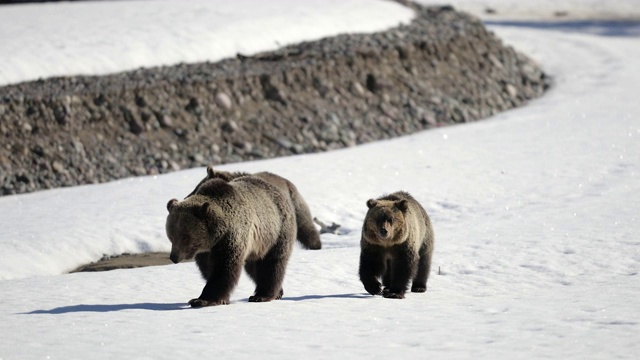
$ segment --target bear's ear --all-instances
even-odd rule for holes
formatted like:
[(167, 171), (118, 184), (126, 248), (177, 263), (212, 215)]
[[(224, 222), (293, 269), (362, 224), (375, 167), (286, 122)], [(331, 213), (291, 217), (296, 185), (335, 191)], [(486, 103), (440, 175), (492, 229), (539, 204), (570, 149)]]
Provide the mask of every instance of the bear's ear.
[(370, 208), (371, 208), (377, 205), (377, 201), (373, 199), (369, 199), (366, 203), (367, 207)]
[(207, 169), (207, 174), (209, 179), (214, 178), (215, 176), (214, 170), (212, 165), (208, 165), (206, 171)]
[(402, 199), (404, 200), (399, 200), (394, 203), (395, 207), (399, 209), (400, 211), (405, 212), (406, 212), (408, 208), (408, 204), (407, 200), (406, 200)]
[(210, 204), (209, 202), (205, 202), (197, 208), (196, 209), (196, 215), (202, 218), (206, 216), (210, 206)]
[(176, 199), (171, 199), (167, 204), (167, 210), (170, 211), (178, 202), (178, 200)]

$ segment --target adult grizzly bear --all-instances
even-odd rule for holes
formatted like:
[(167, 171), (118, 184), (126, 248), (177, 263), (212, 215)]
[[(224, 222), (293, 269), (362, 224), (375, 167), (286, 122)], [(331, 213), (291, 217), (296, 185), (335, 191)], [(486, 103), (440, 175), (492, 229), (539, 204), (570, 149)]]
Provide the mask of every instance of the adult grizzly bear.
[[(373, 295), (382, 295), (386, 298), (402, 299), (412, 279), (411, 292), (425, 292), (427, 288), (427, 282), (430, 271), (434, 242), (434, 232), (429, 218), (425, 210), (409, 193), (401, 191), (375, 199), (367, 200), (368, 211), (363, 224), (361, 243), (361, 252), (359, 270), (360, 278), (367, 292)], [(378, 278), (382, 278), (383, 289)]]
[(166, 222), (166, 233), (172, 244), (170, 259), (175, 263), (194, 257), (203, 277), (207, 282), (199, 297), (188, 302), (193, 307), (199, 307), (224, 304), (228, 304), (230, 296), (240, 277), (243, 266), (256, 285), (254, 295), (248, 298), (250, 302), (263, 302), (281, 298), (283, 294), (282, 285), (288, 260), (292, 252), (296, 234), (295, 216), (291, 202), (278, 188), (259, 178), (246, 176), (228, 182), (221, 179), (211, 179), (202, 183), (194, 194), (182, 201), (171, 199), (167, 205), (169, 212)]
[(242, 172), (230, 172), (214, 170), (212, 166), (207, 166), (207, 175), (186, 198), (196, 193), (200, 186), (208, 180), (216, 178), (222, 179), (228, 181), (242, 177), (251, 176), (259, 178), (279, 188), (290, 200), (294, 208), (297, 228), (297, 238), (304, 248), (314, 250), (321, 249), (322, 246), (319, 233), (314, 224), (313, 219), (308, 206), (304, 199), (297, 189), (295, 185), (288, 180), (278, 175), (268, 172), (260, 172), (253, 174)]

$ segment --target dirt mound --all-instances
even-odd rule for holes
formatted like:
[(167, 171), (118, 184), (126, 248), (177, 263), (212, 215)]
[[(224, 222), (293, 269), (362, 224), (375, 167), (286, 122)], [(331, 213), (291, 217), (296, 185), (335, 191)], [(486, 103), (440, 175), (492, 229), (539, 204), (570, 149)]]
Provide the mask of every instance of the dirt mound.
[(474, 121), (520, 105), (542, 94), (548, 86), (547, 78), (538, 66), (525, 56), (506, 46), (478, 20), (448, 7), (424, 7), (412, 4), (418, 15), (411, 24), (374, 34), (349, 34), (286, 47), (277, 51), (250, 56), (238, 54), (236, 58), (217, 62), (142, 69), (113, 75), (52, 78), (0, 88), (0, 195), (17, 194), (52, 188), (102, 182), (133, 176), (165, 173), (186, 168), (330, 150), (403, 135), (437, 126)]

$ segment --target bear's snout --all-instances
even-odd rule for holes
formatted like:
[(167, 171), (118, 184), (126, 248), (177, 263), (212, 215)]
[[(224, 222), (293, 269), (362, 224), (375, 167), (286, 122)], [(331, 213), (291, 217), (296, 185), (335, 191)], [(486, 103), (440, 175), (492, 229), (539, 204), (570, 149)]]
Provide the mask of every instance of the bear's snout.
[(171, 253), (170, 256), (170, 260), (174, 263), (176, 264), (180, 262), (180, 261), (179, 257), (177, 253)]
[(384, 225), (379, 228), (378, 235), (380, 239), (387, 239), (390, 237), (391, 233), (389, 227), (390, 226)]

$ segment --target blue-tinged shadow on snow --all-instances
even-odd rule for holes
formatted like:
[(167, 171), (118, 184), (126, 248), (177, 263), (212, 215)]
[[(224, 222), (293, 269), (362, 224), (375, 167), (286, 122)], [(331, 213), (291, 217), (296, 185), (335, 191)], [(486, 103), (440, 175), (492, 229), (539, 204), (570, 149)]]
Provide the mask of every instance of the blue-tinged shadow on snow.
[(21, 314), (61, 314), (81, 312), (110, 312), (126, 310), (140, 310), (163, 311), (180, 310), (189, 308), (188, 304), (184, 303), (137, 303), (133, 304), (116, 304), (104, 305), (96, 304), (92, 305), (84, 304), (60, 307), (48, 310), (36, 310)]
[(290, 297), (284, 296), (281, 300), (288, 301), (286, 300), (292, 301), (296, 301), (313, 300), (317, 299), (338, 298), (347, 298), (351, 299), (358, 298), (364, 298), (371, 297), (371, 295), (363, 293), (354, 293), (350, 294), (338, 294), (316, 295), (308, 295), (296, 297)]
[(578, 33), (583, 33), (602, 36), (619, 37), (640, 37), (640, 21), (616, 21), (580, 20), (570, 21), (484, 21), (484, 25), (495, 26), (519, 27), (546, 30), (559, 31)]

